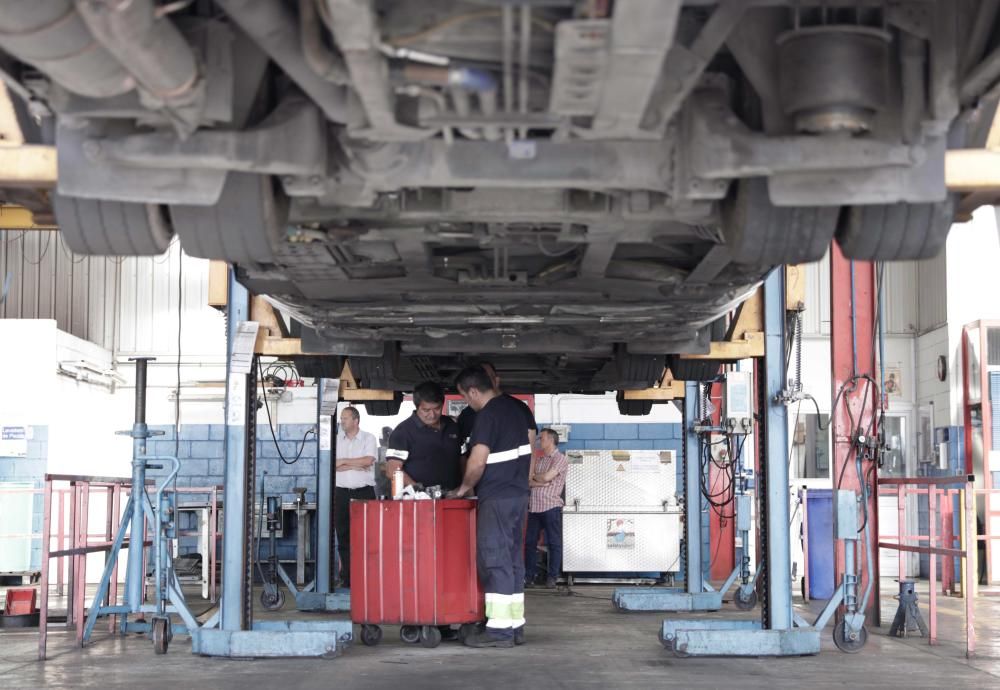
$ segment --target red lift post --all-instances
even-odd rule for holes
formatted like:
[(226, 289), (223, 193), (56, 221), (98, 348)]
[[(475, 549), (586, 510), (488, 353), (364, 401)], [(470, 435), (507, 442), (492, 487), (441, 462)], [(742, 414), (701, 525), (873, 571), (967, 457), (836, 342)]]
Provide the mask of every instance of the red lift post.
[[(833, 445), (833, 487), (861, 493), (861, 485), (855, 467), (858, 433), (878, 438), (877, 418), (882, 405), (881, 384), (876, 356), (877, 311), (876, 276), (875, 266), (872, 262), (849, 261), (835, 242), (830, 249), (832, 394), (834, 399), (831, 417)], [(867, 519), (871, 534), (874, 578), (872, 595), (864, 612), (872, 625), (879, 625), (878, 530), (876, 490), (877, 486), (877, 462), (865, 459), (861, 466), (868, 485)], [(863, 536), (858, 540), (857, 569), (859, 598), (868, 585), (867, 556)], [(844, 542), (836, 540), (835, 582), (841, 582), (845, 572)]]

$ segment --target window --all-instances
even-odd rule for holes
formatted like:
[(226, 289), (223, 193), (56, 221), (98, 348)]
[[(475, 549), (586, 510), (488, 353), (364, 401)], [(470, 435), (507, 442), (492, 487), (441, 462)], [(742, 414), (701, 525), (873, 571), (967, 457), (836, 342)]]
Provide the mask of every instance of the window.
[(883, 428), (886, 445), (886, 450), (883, 457), (883, 465), (879, 471), (879, 475), (885, 477), (907, 477), (906, 456), (905, 417), (888, 415), (883, 419)]
[(797, 421), (793, 434), (793, 460), (796, 478), (828, 478), (830, 474), (829, 419), (828, 414), (803, 414), (797, 416)]

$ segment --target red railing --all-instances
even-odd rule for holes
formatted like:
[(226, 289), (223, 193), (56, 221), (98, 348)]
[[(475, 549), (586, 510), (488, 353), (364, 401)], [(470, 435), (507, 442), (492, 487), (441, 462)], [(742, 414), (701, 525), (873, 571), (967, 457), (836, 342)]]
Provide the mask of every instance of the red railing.
[[(75, 629), (77, 642), (81, 644), (84, 629), (87, 576), (87, 558), (89, 554), (110, 552), (119, 527), (123, 508), (131, 491), (131, 479), (75, 475), (46, 474), (43, 489), (14, 489), (10, 490), (43, 494), (41, 543), (42, 547), (39, 606), (39, 658), (45, 660), (50, 587), (50, 560), (56, 559), (56, 595), (61, 596), (68, 591), (66, 623), (68, 629)], [(216, 599), (217, 544), (219, 537), (219, 486), (205, 487), (177, 487), (177, 494), (204, 494), (208, 496), (209, 526), (208, 553), (209, 597), (213, 603)], [(95, 500), (106, 502), (103, 532), (90, 533), (91, 502)], [(104, 605), (118, 605), (118, 565), (116, 561), (113, 568)], [(53, 535), (53, 503), (57, 503), (56, 529)], [(115, 630), (116, 616), (109, 616), (109, 631)], [(194, 536), (197, 532), (178, 530), (177, 536)], [(126, 540), (121, 548), (128, 549), (130, 540)], [(142, 546), (149, 546), (152, 542), (146, 538)], [(68, 559), (68, 573), (63, 560)]]
[[(950, 577), (954, 570), (954, 559), (964, 559), (962, 594), (965, 600), (966, 656), (971, 658), (975, 652), (974, 607), (976, 572), (975, 488), (965, 477), (919, 477), (915, 478), (878, 478), (879, 496), (895, 496), (897, 500), (898, 524), (899, 532), (895, 542), (883, 540), (892, 538), (884, 535), (877, 545), (881, 548), (900, 552), (899, 565), (900, 580), (905, 577), (903, 553), (927, 554), (929, 558), (928, 632), (929, 644), (937, 644), (937, 569), (939, 556), (948, 559)], [(908, 534), (906, 527), (906, 498), (913, 495), (924, 495), (928, 496), (929, 526), (927, 535)], [(954, 545), (955, 538), (951, 530), (943, 536), (942, 521), (954, 520), (951, 499), (958, 495), (962, 507), (960, 517), (962, 521), (958, 549)], [(943, 511), (939, 500), (943, 497), (948, 499)]]

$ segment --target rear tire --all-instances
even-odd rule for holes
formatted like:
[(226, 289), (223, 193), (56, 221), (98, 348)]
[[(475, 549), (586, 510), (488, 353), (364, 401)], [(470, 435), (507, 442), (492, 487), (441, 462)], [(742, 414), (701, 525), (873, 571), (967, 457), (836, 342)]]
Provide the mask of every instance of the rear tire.
[(834, 236), (840, 211), (840, 207), (777, 207), (770, 201), (766, 178), (751, 178), (737, 181), (735, 194), (722, 203), (722, 228), (731, 261), (736, 264), (754, 266), (773, 266), (779, 264), (796, 264), (817, 261), (823, 257)]
[(344, 357), (332, 356), (297, 356), (289, 358), (301, 377), (312, 378), (340, 378), (343, 368)]
[(397, 391), (392, 400), (368, 401), (364, 403), (365, 408), (369, 415), (374, 416), (394, 416), (398, 414), (400, 409), (403, 397), (402, 393)]
[(398, 349), (394, 343), (386, 343), (383, 356), (379, 357), (352, 356), (347, 359), (350, 369), (357, 385), (362, 388), (379, 389), (391, 389), (395, 387), (399, 360)]
[(644, 416), (650, 414), (653, 404), (653, 400), (625, 400), (623, 392), (619, 391), (617, 397), (618, 408), (620, 414), (628, 416)]
[(54, 195), (53, 205), (62, 238), (71, 251), (80, 255), (100, 255), (123, 256), (160, 255), (166, 251), (173, 236), (173, 230), (162, 208), (157, 205), (100, 200)]
[(954, 199), (950, 197), (943, 202), (929, 203), (900, 203), (888, 205), (855, 206), (847, 209), (837, 234), (837, 241), (846, 257), (855, 260), (899, 261), (928, 259), (937, 256), (945, 244), (954, 216)]
[(715, 360), (682, 359), (678, 356), (674, 355), (668, 358), (668, 365), (675, 380), (705, 382), (716, 378), (723, 362)]
[(185, 252), (196, 257), (228, 261), (234, 263), (273, 263), (275, 248), (283, 238), (288, 215), (288, 199), (277, 189), (272, 176), (230, 171), (223, 187), (219, 200), (212, 206), (172, 205), (169, 211)]

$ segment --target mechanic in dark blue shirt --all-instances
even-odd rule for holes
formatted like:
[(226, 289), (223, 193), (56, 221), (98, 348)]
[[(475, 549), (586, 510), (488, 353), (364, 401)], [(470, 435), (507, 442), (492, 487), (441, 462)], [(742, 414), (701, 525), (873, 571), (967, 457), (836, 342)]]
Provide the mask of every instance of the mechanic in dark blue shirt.
[[(500, 378), (494, 365), (487, 361), (481, 361), (477, 366), (483, 369), (491, 381), (495, 390), (499, 393), (517, 402), (524, 417), (524, 421), (527, 426), (529, 437), (529, 443), (534, 450), (537, 426), (532, 410), (524, 401), (502, 392), (500, 382)], [(477, 412), (470, 405), (464, 408), (458, 416), (457, 421), (460, 431), (462, 443), (466, 444), (474, 426)], [(468, 445), (463, 452), (468, 452)]]
[(453, 495), (460, 498), (475, 492), (479, 500), (477, 515), (477, 567), (485, 592), (487, 624), (485, 630), (465, 637), (465, 644), (472, 647), (511, 647), (524, 642), (524, 529), (530, 493), (529, 478), (532, 451), (520, 402), (498, 392), (482, 367), (468, 367), (456, 377), (456, 387), (477, 414), (468, 442), (470, 449), (463, 481)]
[(413, 415), (399, 424), (390, 436), (386, 453), (385, 471), (390, 480), (397, 468), (404, 471), (404, 485), (420, 484), (424, 487), (439, 486), (447, 492), (459, 486), (462, 478), (461, 443), (457, 422), (442, 414), (445, 397), (443, 389), (436, 382), (428, 381), (416, 386), (413, 391), (413, 402), (416, 408)]

